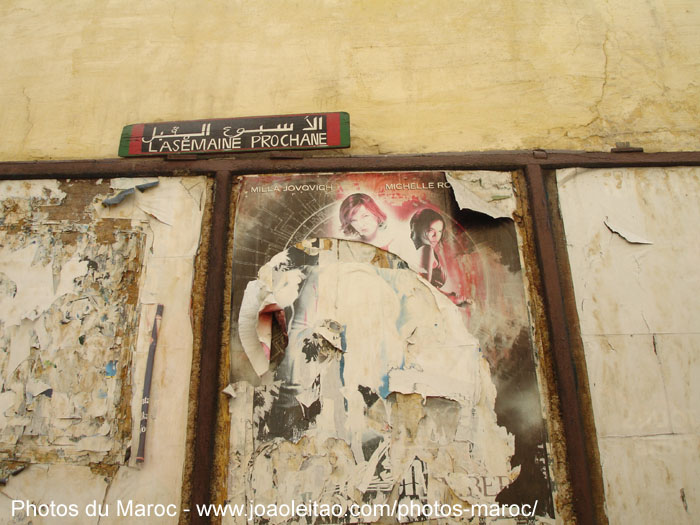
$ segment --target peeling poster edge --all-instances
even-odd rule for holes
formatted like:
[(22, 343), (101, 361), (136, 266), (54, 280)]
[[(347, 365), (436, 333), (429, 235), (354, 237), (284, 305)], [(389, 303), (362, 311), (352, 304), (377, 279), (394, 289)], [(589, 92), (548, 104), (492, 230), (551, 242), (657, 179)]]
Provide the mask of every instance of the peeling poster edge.
[(451, 187), (456, 200), (461, 209), (474, 211), (485, 214), (495, 219), (502, 218), (512, 219), (512, 215), (516, 208), (512, 182), (512, 172), (484, 171), (461, 171), (459, 172), (446, 172), (445, 176)]
[(634, 233), (616, 224), (613, 224), (613, 221), (606, 216), (604, 223), (609, 230), (614, 233), (618, 235), (628, 242), (632, 244), (645, 244), (650, 245), (654, 243), (646, 239), (641, 236)]

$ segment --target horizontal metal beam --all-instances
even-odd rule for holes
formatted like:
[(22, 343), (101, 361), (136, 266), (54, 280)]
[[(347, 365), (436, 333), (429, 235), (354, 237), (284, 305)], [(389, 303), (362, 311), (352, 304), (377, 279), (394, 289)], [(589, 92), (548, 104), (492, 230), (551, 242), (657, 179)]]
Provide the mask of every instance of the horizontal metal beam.
[(0, 179), (134, 177), (148, 175), (167, 175), (175, 172), (208, 173), (227, 171), (234, 175), (257, 173), (281, 173), (363, 171), (394, 171), (448, 169), (488, 169), (505, 171), (524, 168), (529, 165), (538, 165), (545, 169), (555, 169), (567, 167), (597, 168), (614, 167), (635, 167), (700, 166), (700, 152), (626, 153), (586, 152), (550, 152), (542, 150), (529, 151), (450, 153), (415, 155), (359, 156), (317, 156), (295, 153), (260, 156), (260, 154), (242, 154), (232, 157), (201, 158), (183, 157), (183, 161), (176, 158), (117, 159), (17, 162), (0, 162)]

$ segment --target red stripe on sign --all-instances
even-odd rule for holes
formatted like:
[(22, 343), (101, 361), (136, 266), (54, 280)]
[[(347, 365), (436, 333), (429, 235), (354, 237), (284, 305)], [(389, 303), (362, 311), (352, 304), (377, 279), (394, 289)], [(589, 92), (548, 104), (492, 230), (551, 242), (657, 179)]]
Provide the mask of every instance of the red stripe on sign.
[(326, 115), (327, 123), (327, 146), (333, 146), (340, 145), (340, 113), (331, 113)]
[(137, 124), (132, 127), (132, 131), (130, 139), (129, 149), (129, 153), (133, 155), (137, 155), (142, 153), (142, 140), (145, 124)]

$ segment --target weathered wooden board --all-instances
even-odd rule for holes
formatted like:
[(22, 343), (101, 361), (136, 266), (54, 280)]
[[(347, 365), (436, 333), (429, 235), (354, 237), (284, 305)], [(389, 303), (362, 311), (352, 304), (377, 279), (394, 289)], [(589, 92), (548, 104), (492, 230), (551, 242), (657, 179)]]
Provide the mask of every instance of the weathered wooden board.
[(234, 118), (136, 124), (123, 127), (118, 155), (123, 157), (207, 153), (229, 153), (268, 150), (318, 149), (350, 147), (349, 114), (344, 112)]

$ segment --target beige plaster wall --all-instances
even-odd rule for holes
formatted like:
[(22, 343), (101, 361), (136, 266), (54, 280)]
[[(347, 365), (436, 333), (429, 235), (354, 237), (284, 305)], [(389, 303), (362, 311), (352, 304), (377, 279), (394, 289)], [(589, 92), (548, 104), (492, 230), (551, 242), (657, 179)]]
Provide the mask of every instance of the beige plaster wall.
[(625, 139), (650, 151), (697, 149), (697, 123), (700, 116), (700, 63), (696, 55), (700, 45), (700, 4), (693, 0), (651, 0), (633, 6), (623, 0), (561, 0), (476, 2), (472, 0), (382, 1), (283, 0), (272, 2), (219, 0), (208, 2), (125, 1), (51, 2), (6, 0), (0, 4), (0, 130), (0, 161), (116, 157), (121, 128), (130, 123), (319, 111), (347, 111), (351, 114), (352, 154), (523, 149), (606, 149)]

